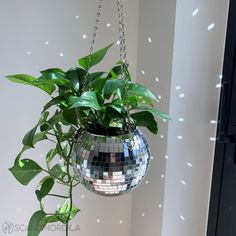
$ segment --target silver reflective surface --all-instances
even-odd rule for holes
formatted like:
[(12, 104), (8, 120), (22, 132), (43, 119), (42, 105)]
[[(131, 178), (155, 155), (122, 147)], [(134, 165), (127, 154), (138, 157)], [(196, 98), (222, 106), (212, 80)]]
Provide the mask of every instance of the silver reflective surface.
[(138, 129), (132, 133), (114, 137), (95, 135), (85, 131), (81, 134), (76, 143), (72, 152), (73, 166), (75, 175), (78, 176), (82, 184), (91, 191), (104, 196), (118, 196), (127, 193), (135, 187), (142, 181), (146, 174), (150, 163), (150, 153), (149, 146), (146, 139)]

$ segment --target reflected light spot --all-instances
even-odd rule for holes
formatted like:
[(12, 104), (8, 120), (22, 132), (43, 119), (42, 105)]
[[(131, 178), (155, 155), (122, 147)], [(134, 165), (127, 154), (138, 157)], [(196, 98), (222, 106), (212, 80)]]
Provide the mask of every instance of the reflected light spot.
[(176, 90), (180, 90), (181, 88), (181, 86), (176, 86)]
[(209, 25), (208, 26), (207, 28), (209, 32), (211, 30), (215, 27), (215, 23), (213, 23)]
[(209, 141), (213, 141), (213, 142), (217, 140), (215, 139), (217, 138), (213, 137), (208, 138), (211, 140)]
[(187, 161), (187, 166), (192, 167), (193, 166), (192, 163), (188, 162)]
[(213, 124), (217, 124), (217, 121), (215, 120), (211, 120), (210, 123)]
[(199, 9), (197, 8), (192, 12), (192, 16), (195, 16), (199, 13)]

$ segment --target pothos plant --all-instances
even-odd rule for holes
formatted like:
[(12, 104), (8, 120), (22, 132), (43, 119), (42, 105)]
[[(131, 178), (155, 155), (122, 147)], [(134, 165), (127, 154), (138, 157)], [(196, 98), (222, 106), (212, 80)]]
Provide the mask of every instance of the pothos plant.
[[(143, 85), (133, 82), (130, 75), (127, 64), (120, 61), (108, 72), (90, 72), (91, 68), (101, 62), (108, 50), (114, 44), (111, 44), (106, 47), (90, 55), (78, 60), (80, 67), (73, 68), (67, 71), (57, 68), (48, 69), (41, 72), (41, 76), (38, 79), (30, 75), (22, 74), (12, 75), (6, 76), (10, 81), (36, 87), (44, 91), (50, 95), (50, 100), (43, 108), (40, 119), (35, 126), (23, 138), (23, 148), (17, 156), (13, 165), (9, 170), (21, 184), (28, 185), (37, 175), (45, 173), (44, 177), (40, 181), (35, 192), (37, 198), (39, 202), (39, 210), (33, 214), (29, 222), (28, 232), (28, 236), (38, 236), (47, 224), (58, 222), (65, 224), (66, 228), (66, 235), (69, 235), (69, 221), (75, 218), (80, 209), (73, 204), (73, 188), (79, 184), (79, 180), (74, 177), (71, 171), (72, 162), (71, 157), (72, 150), (77, 138), (83, 129), (96, 134), (109, 135), (113, 136), (129, 132), (131, 128), (141, 127), (145, 127), (153, 133), (157, 135), (158, 127), (155, 118), (170, 119), (168, 115), (159, 111), (153, 107), (153, 101), (157, 100), (153, 93)], [(35, 147), (36, 144), (45, 140), (53, 144), (53, 148), (49, 150), (45, 158), (46, 162), (45, 167), (40, 166), (38, 163), (31, 159), (26, 159), (22, 158), (25, 151)], [(64, 204), (52, 213), (47, 212), (44, 202), (45, 197), (56, 197), (65, 199)], [(67, 193), (63, 196), (52, 191), (56, 183), (68, 187)]]

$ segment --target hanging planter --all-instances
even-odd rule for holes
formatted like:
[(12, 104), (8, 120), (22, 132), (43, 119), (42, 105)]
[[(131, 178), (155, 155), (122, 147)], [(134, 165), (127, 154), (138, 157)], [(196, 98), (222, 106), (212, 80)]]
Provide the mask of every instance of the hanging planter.
[(91, 191), (104, 196), (116, 196), (124, 194), (136, 187), (143, 179), (147, 172), (150, 162), (150, 152), (148, 143), (142, 133), (137, 129), (136, 129), (130, 133), (117, 136), (109, 136), (93, 134), (87, 131), (83, 131), (74, 147), (72, 155), (74, 162), (74, 171), (79, 177), (82, 184)]
[[(91, 68), (100, 63), (114, 43), (96, 52), (93, 51), (102, 6), (100, 1), (89, 55), (78, 60), (80, 66), (66, 71), (59, 68), (52, 68), (40, 72), (41, 76), (37, 78), (26, 74), (21, 74), (6, 76), (10, 81), (36, 87), (46, 92), (51, 98), (44, 107), (39, 121), (23, 138), (23, 148), (17, 156), (13, 166), (9, 169), (16, 179), (23, 185), (28, 185), (38, 174), (47, 173), (41, 180), (35, 192), (41, 208), (32, 215), (29, 224), (28, 236), (38, 235), (48, 223), (59, 221), (66, 225), (66, 235), (68, 235), (68, 223), (79, 212), (79, 208), (73, 205), (73, 188), (81, 183), (88, 189), (103, 196), (117, 196), (127, 193), (139, 184), (144, 178), (150, 164), (150, 154), (149, 145), (138, 127), (145, 127), (154, 134), (158, 132), (156, 117), (167, 120), (171, 118), (168, 115), (155, 109), (153, 103), (157, 100), (153, 93), (143, 85), (133, 82), (128, 67), (124, 26), (124, 0), (117, 0), (119, 20), (120, 44), (120, 61), (107, 72), (91, 72)], [(42, 141), (47, 141), (54, 145), (48, 152), (46, 156), (46, 164), (44, 168), (31, 159), (22, 158), (25, 152)], [(45, 197), (57, 197), (66, 199), (63, 205), (51, 213), (46, 212), (43, 202)], [(55, 183), (68, 187), (68, 194), (62, 195), (53, 192)], [(38, 222), (42, 223), (38, 228)]]

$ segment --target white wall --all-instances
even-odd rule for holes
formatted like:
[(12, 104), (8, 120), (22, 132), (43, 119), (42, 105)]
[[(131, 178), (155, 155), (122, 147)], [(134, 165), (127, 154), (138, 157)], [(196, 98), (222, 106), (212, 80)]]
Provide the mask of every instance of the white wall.
[[(168, 113), (169, 107), (172, 61), (174, 38), (175, 14), (175, 0), (140, 0), (139, 36), (138, 57), (138, 65), (137, 70), (138, 78), (138, 82), (144, 84), (148, 87), (155, 93), (157, 97), (161, 96), (160, 101), (157, 105), (157, 108)], [(132, 236), (160, 236), (162, 229), (162, 208), (163, 204), (165, 181), (164, 177), (165, 173), (165, 157), (167, 153), (167, 133), (168, 124), (159, 119), (159, 132), (157, 136), (146, 133), (151, 146), (153, 158), (148, 176), (141, 186), (135, 190), (133, 194), (132, 215)], [(168, 236), (177, 236), (173, 234)], [(158, 83), (156, 78), (158, 78)]]
[[(0, 168), (1, 176), (0, 184), (1, 194), (0, 232), (3, 223), (8, 220), (14, 224), (26, 224), (33, 212), (39, 208), (34, 192), (36, 181), (26, 187), (20, 185), (8, 171), (21, 147), (21, 141), (24, 134), (36, 123), (42, 107), (49, 97), (42, 92), (29, 87), (13, 84), (3, 79), (4, 75), (19, 73), (27, 73), (37, 75), (39, 70), (52, 67), (70, 68), (77, 65), (77, 58), (88, 54), (89, 45), (96, 14), (97, 1), (91, 0), (72, 0), (68, 1), (60, 0), (42, 0), (38, 1), (26, 0), (0, 0), (0, 27), (1, 31), (0, 44), (0, 80), (0, 87), (1, 114), (0, 118), (1, 162)], [(130, 236), (131, 204), (131, 194), (118, 198), (104, 198), (91, 194), (82, 187), (75, 190), (75, 200), (81, 209), (76, 222), (81, 227), (81, 232), (74, 232), (70, 235), (91, 236), (95, 235), (100, 236), (117, 235)], [(105, 0), (102, 19), (95, 48), (100, 48), (118, 39), (118, 30), (116, 6), (115, 1)], [(128, 0), (127, 5), (128, 51), (130, 60), (133, 64), (133, 74), (135, 78), (137, 53), (138, 23), (138, 0)], [(36, 151), (23, 156), (31, 158), (43, 163), (44, 156), (47, 150), (47, 144), (38, 146)], [(108, 55), (105, 65), (106, 69), (119, 59), (118, 48)], [(46, 232), (41, 235), (64, 235), (64, 232)], [(58, 203), (54, 199), (50, 203), (51, 208), (56, 207)], [(25, 236), (27, 232), (14, 232), (13, 235)], [(107, 27), (106, 23), (111, 23), (111, 28)], [(83, 34), (87, 34), (87, 38), (83, 39)], [(59, 57), (60, 53), (64, 53), (64, 57)], [(96, 223), (99, 218), (101, 223)], [(119, 224), (121, 219), (124, 224)], [(75, 19), (78, 14), (79, 19)], [(26, 55), (29, 50), (30, 55)], [(46, 40), (49, 44), (45, 45)]]
[[(137, 80), (151, 88), (156, 94), (161, 96), (160, 103), (156, 106), (161, 110), (170, 113), (174, 120), (170, 123), (168, 132), (168, 123), (159, 122), (159, 136), (148, 135), (154, 157), (149, 174), (143, 184), (131, 194), (118, 198), (103, 198), (90, 193), (82, 187), (75, 190), (76, 201), (82, 210), (75, 223), (80, 226), (81, 230), (70, 235), (93, 236), (102, 236), (144, 236), (204, 236), (206, 225), (214, 147), (214, 143), (208, 139), (215, 136), (215, 125), (209, 122), (216, 119), (219, 90), (215, 86), (220, 82), (219, 77), (221, 73), (228, 1), (214, 0), (183, 0), (179, 1), (171, 0), (140, 0), (140, 8), (138, 0), (127, 0), (127, 15), (128, 51), (129, 58), (132, 63), (132, 74), (136, 79), (136, 61), (138, 57)], [(5, 75), (24, 72), (37, 75), (38, 71), (50, 67), (69, 68), (76, 65), (77, 58), (88, 53), (90, 37), (95, 18), (97, 1), (91, 0), (72, 0), (68, 1), (58, 0), (42, 1), (22, 0), (0, 0), (0, 26), (1, 30), (0, 45), (0, 92), (1, 108), (0, 125), (1, 155), (2, 159), (0, 170), (2, 174), (0, 183), (1, 193), (1, 202), (0, 227), (6, 221), (21, 224), (26, 224), (33, 211), (39, 208), (33, 192), (36, 181), (27, 187), (20, 186), (7, 170), (12, 164), (15, 156), (21, 148), (20, 142), (23, 136), (36, 122), (42, 107), (49, 97), (38, 90), (10, 83), (1, 77)], [(117, 13), (115, 11), (115, 1), (104, 0), (105, 7), (97, 40), (96, 49), (118, 39)], [(41, 144), (35, 152), (29, 152), (27, 157), (34, 158), (40, 162), (47, 150), (47, 144)], [(104, 64), (106, 68), (118, 59), (118, 47), (109, 54)], [(215, 27), (209, 32), (206, 27), (215, 22)], [(50, 232), (50, 235), (64, 235), (64, 232)], [(51, 208), (58, 204), (52, 199), (49, 203)], [(24, 236), (25, 232), (14, 233), (14, 235)], [(182, 98), (178, 97), (182, 92), (186, 96)], [(185, 122), (179, 122), (178, 118), (184, 118)], [(111, 28), (107, 27), (106, 23), (111, 23)], [(86, 39), (82, 39), (84, 34), (88, 35)], [(48, 231), (41, 235), (49, 235)], [(195, 10), (196, 16), (191, 15)], [(59, 57), (60, 52), (65, 56)], [(176, 136), (183, 136), (182, 140)], [(175, 90), (179, 85), (181, 89)], [(45, 45), (46, 40), (49, 44)]]
[[(219, 89), (215, 86), (220, 83), (219, 76), (222, 72), (223, 53), (224, 49), (226, 24), (228, 5), (228, 0), (224, 1), (220, 0), (177, 0), (173, 63), (170, 106), (170, 113), (175, 121), (169, 123), (168, 142), (168, 152), (169, 159), (167, 160), (164, 205), (163, 227), (162, 236), (206, 236), (206, 231), (210, 188), (215, 145), (211, 137), (214, 139), (216, 131), (216, 124), (211, 124), (211, 121), (217, 120), (219, 97)], [(184, 122), (180, 122), (178, 118), (184, 118)]]

